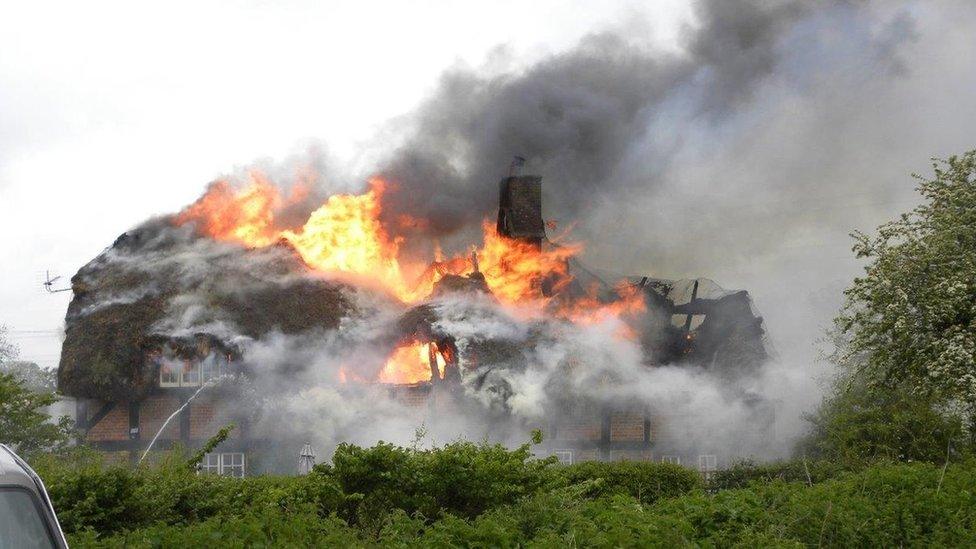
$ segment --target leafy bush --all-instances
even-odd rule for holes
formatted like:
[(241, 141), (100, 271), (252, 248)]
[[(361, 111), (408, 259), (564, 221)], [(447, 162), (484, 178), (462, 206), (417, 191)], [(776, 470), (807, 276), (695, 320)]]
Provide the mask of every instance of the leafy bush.
[(973, 452), (975, 432), (967, 433), (958, 417), (944, 415), (939, 411), (937, 402), (905, 389), (893, 387), (885, 391), (874, 391), (856, 383), (845, 390), (839, 390), (825, 401), (816, 414), (808, 417), (814, 428), (800, 449), (809, 455), (855, 467), (882, 460), (895, 461), (924, 461), (943, 464), (947, 458), (960, 459)]
[(257, 509), (245, 514), (228, 518), (214, 518), (184, 526), (176, 526), (159, 524), (142, 529), (130, 531), (106, 538), (100, 538), (93, 532), (86, 532), (70, 537), (71, 547), (114, 548), (199, 547), (263, 547), (267, 546), (304, 547), (360, 547), (365, 545), (354, 530), (337, 518), (322, 518), (312, 511), (292, 513), (281, 513), (272, 509)]
[[(635, 463), (587, 463), (564, 467), (547, 460), (532, 460), (526, 450), (458, 442), (435, 450), (406, 449), (384, 444), (371, 448), (343, 446), (333, 465), (321, 465), (304, 477), (265, 476), (242, 479), (197, 475), (186, 466), (186, 456), (176, 453), (154, 466), (134, 469), (103, 465), (90, 453), (80, 451), (66, 459), (45, 458), (34, 463), (46, 480), (72, 547), (369, 546), (427, 547), (470, 546), (690, 546), (972, 546), (976, 540), (976, 460), (941, 465), (879, 463), (853, 472), (831, 463), (741, 464), (717, 475), (710, 487), (724, 489), (706, 493), (697, 473), (671, 464)], [(807, 485), (807, 469), (814, 484)]]
[(837, 477), (849, 468), (835, 462), (820, 460), (814, 461), (792, 460), (788, 461), (757, 464), (750, 461), (742, 461), (733, 463), (730, 467), (713, 472), (708, 483), (709, 490), (713, 491), (725, 489), (745, 488), (752, 482), (762, 482), (767, 483), (777, 480), (789, 482), (817, 483)]
[(681, 517), (689, 523), (694, 533), (694, 543), (724, 546), (736, 545), (821, 546), (972, 546), (976, 539), (976, 495), (972, 489), (976, 482), (976, 466), (971, 463), (949, 466), (943, 479), (941, 468), (926, 464), (876, 465), (857, 473), (842, 474), (839, 478), (811, 486), (786, 482), (754, 483), (747, 489), (721, 491), (713, 496), (698, 494), (661, 502), (652, 509), (652, 513)]
[(6, 366), (0, 369), (0, 439), (13, 447), (21, 454), (28, 454), (46, 449), (59, 448), (67, 442), (70, 436), (72, 423), (69, 417), (62, 416), (52, 423), (44, 408), (57, 402), (60, 398), (52, 392), (43, 390), (38, 392), (28, 387), (20, 375), (13, 373), (6, 373)]
[(317, 471), (335, 479), (347, 497), (346, 518), (353, 522), (377, 526), (395, 508), (411, 515), (418, 514), (431, 519), (449, 513), (468, 518), (477, 516), (488, 508), (512, 502), (553, 483), (557, 478), (552, 472), (554, 460), (533, 460), (527, 445), (511, 451), (501, 445), (477, 444), (459, 441), (434, 450), (423, 450), (382, 443), (368, 449), (343, 443), (335, 452), (332, 466), (317, 466)]
[(210, 475), (198, 475), (186, 465), (186, 456), (180, 451), (174, 452), (156, 466), (133, 469), (126, 466), (103, 464), (96, 453), (82, 449), (35, 459), (33, 465), (45, 481), (65, 532), (80, 532), (88, 530), (102, 534), (145, 527), (153, 524), (185, 525), (214, 518), (226, 518), (247, 514), (253, 509), (284, 509), (313, 507), (323, 517), (341, 508), (344, 496), (335, 481), (319, 474), (297, 477), (261, 476), (244, 480)]
[(631, 496), (643, 503), (650, 503), (660, 498), (675, 497), (702, 487), (700, 474), (675, 464), (648, 462), (616, 462), (612, 463), (590, 461), (563, 467), (560, 472), (569, 484), (576, 484), (588, 481), (595, 481), (593, 485), (594, 494), (599, 495), (623, 494)]

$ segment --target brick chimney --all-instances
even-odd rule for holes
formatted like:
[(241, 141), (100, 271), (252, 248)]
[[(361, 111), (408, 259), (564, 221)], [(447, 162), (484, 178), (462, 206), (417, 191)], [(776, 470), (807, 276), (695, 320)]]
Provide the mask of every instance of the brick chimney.
[(530, 242), (539, 248), (546, 237), (545, 226), (542, 215), (542, 178), (538, 176), (511, 175), (500, 181), (499, 206), (497, 224), (497, 231), (504, 236)]

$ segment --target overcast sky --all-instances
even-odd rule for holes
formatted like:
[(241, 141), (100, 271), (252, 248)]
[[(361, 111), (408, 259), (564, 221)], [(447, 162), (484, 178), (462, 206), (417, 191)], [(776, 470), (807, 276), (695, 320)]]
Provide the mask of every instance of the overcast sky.
[[(41, 285), (46, 269), (67, 279), (124, 231), (150, 216), (176, 211), (199, 195), (206, 181), (262, 158), (282, 159), (315, 143), (348, 165), (356, 165), (389, 119), (409, 113), (436, 90), (441, 73), (459, 65), (483, 67), (503, 48), (508, 57), (524, 65), (574, 46), (585, 34), (608, 29), (640, 35), (653, 47), (681, 56), (683, 29), (698, 22), (686, 1), (384, 2), (177, 2), (154, 4), (87, 2), (43, 3), (0, 1), (0, 315), (26, 359), (56, 367), (62, 322), (70, 293), (46, 294)], [(793, 47), (737, 118), (699, 132), (677, 131), (658, 118), (648, 141), (681, 134), (681, 152), (670, 159), (663, 191), (625, 205), (609, 220), (605, 210), (585, 227), (591, 237), (612, 231), (628, 238), (604, 237), (591, 256), (596, 262), (616, 261), (620, 269), (672, 277), (709, 275), (729, 287), (748, 287), (765, 315), (788, 330), (808, 330), (826, 321), (839, 301), (839, 291), (857, 270), (845, 235), (853, 228), (868, 229), (912, 205), (910, 171), (926, 172), (928, 158), (976, 147), (973, 11), (965, 2), (940, 4), (876, 3), (859, 24), (825, 16), (812, 22), (821, 47), (806, 56), (802, 26), (783, 42)], [(702, 183), (726, 179), (724, 208), (695, 198), (716, 191)], [(778, 232), (768, 220), (809, 218), (770, 244)], [(748, 207), (734, 197), (744, 195), (760, 207)], [(652, 205), (664, 203), (668, 211), (655, 212)], [(752, 181), (770, 182), (750, 191)]]

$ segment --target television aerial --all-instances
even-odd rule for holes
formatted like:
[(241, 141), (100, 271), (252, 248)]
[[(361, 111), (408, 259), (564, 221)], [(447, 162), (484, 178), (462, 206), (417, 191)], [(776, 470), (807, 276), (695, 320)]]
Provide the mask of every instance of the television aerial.
[(73, 288), (69, 287), (62, 288), (57, 288), (53, 285), (62, 277), (60, 276), (55, 276), (52, 278), (49, 271), (45, 271), (45, 280), (43, 283), (45, 290), (50, 293), (56, 293), (69, 291)]

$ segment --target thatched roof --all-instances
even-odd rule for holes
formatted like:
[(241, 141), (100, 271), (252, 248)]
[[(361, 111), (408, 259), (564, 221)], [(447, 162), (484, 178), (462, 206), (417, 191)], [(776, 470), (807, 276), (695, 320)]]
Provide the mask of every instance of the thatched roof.
[(288, 334), (337, 328), (341, 319), (353, 311), (350, 286), (316, 277), (290, 246), (282, 245), (256, 250), (196, 238), (186, 232), (158, 221), (128, 232), (76, 274), (72, 280), (74, 295), (66, 317), (66, 334), (58, 373), (59, 391), (72, 396), (114, 400), (138, 398), (151, 388), (157, 373), (149, 358), (165, 347), (167, 352), (180, 354), (207, 353), (216, 345), (224, 354), (234, 354), (240, 344), (275, 330)]

